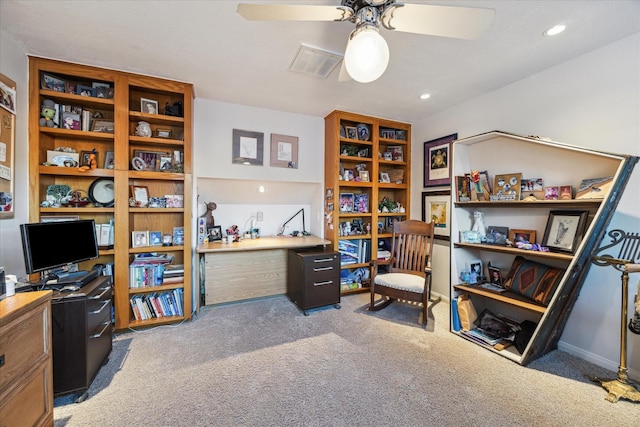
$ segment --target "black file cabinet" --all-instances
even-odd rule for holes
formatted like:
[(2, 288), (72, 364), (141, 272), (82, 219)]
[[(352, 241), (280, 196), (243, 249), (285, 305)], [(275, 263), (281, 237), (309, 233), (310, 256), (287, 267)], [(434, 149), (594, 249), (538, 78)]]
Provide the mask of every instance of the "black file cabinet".
[(73, 400), (80, 402), (86, 399), (88, 389), (102, 365), (106, 363), (112, 348), (112, 285), (110, 276), (100, 276), (77, 291), (70, 292), (66, 291), (55, 292), (52, 298), (52, 338), (53, 360), (53, 380), (54, 396), (76, 393)]
[(307, 315), (309, 309), (325, 306), (333, 304), (335, 308), (340, 308), (340, 257), (338, 252), (322, 249), (289, 249), (288, 256), (287, 297), (294, 303)]

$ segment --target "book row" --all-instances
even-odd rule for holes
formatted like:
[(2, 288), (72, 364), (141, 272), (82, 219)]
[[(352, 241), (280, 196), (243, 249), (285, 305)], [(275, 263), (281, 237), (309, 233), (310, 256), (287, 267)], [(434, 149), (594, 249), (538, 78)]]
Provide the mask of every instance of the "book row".
[(371, 241), (368, 239), (354, 239), (352, 240), (340, 240), (338, 246), (338, 250), (341, 255), (341, 265), (358, 264), (370, 262), (371, 256)]
[(130, 298), (130, 303), (135, 320), (149, 320), (147, 319), (175, 316), (184, 316), (183, 305), (183, 289), (175, 289), (170, 291), (140, 295), (135, 295)]

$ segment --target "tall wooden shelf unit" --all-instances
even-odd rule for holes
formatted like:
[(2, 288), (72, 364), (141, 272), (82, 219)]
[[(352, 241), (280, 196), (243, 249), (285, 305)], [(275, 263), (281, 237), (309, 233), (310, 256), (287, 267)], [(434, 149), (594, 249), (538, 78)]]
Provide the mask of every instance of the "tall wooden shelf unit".
[[(325, 238), (331, 241), (334, 250), (340, 251), (340, 242), (357, 244), (361, 241), (368, 241), (363, 250), (363, 256), (356, 263), (348, 264), (341, 262), (341, 273), (351, 273), (358, 268), (368, 268), (368, 260), (376, 257), (379, 241), (392, 238), (392, 224), (394, 220), (404, 220), (408, 218), (410, 206), (411, 125), (390, 120), (341, 111), (332, 111), (325, 119)], [(368, 201), (367, 212), (352, 212), (341, 212), (341, 194), (366, 194)], [(391, 201), (399, 203), (403, 210), (395, 212), (378, 212), (378, 205), (385, 197)], [(362, 222), (364, 234), (346, 235), (341, 231), (345, 222), (353, 225), (354, 220)], [(369, 181), (345, 180), (345, 170), (354, 172), (353, 177), (358, 178), (358, 165), (362, 165), (369, 175)], [(341, 286), (341, 294), (361, 292), (368, 286), (368, 281), (364, 279), (359, 287), (354, 284)], [(381, 182), (380, 173), (387, 174), (392, 182)], [(389, 159), (390, 150), (397, 152)], [(401, 157), (397, 154), (398, 149), (402, 152)], [(365, 135), (360, 131), (366, 127)], [(371, 225), (367, 232), (366, 223)], [(355, 131), (355, 136), (349, 132)]]
[[(518, 363), (524, 365), (555, 349), (591, 264), (591, 254), (598, 247), (638, 158), (630, 156), (600, 152), (541, 139), (495, 131), (455, 141), (453, 145), (453, 175), (460, 176), (473, 170), (488, 170), (491, 180), (495, 174), (522, 173), (523, 178), (543, 178), (545, 186), (571, 185), (577, 191), (582, 179), (613, 176), (612, 186), (603, 199), (516, 201), (484, 201), (458, 202), (454, 191), (452, 196), (451, 237), (451, 298), (464, 293), (469, 295), (478, 313), (486, 309), (521, 322), (528, 319), (538, 325), (522, 354), (513, 346), (500, 350), (490, 346), (486, 348)], [(501, 226), (517, 229), (535, 230), (538, 244), (542, 241), (550, 211), (587, 210), (588, 218), (585, 234), (574, 253), (540, 252), (486, 244), (460, 243), (459, 232), (472, 229), (475, 210), (484, 213), (485, 226)], [(482, 260), (485, 267), (489, 261), (506, 275), (516, 255), (540, 263), (562, 268), (565, 272), (547, 307), (510, 292), (497, 293), (473, 286), (460, 284), (459, 275), (469, 261)], [(451, 332), (467, 338), (454, 330), (452, 325)]]
[[(100, 250), (100, 258), (79, 268), (90, 269), (93, 262), (114, 263), (114, 285), (115, 329), (119, 330), (179, 322), (191, 318), (192, 309), (191, 262), (192, 258), (191, 241), (192, 146), (192, 119), (193, 89), (191, 84), (30, 56), (29, 130), (30, 206), (30, 222), (38, 222), (42, 216), (78, 216), (82, 219), (95, 219), (96, 223), (107, 223), (113, 219), (115, 226), (114, 249)], [(129, 265), (137, 253), (165, 253), (174, 256), (173, 264), (184, 264), (184, 282), (134, 289), (129, 289)], [(39, 123), (41, 105), (46, 98), (58, 104), (78, 106), (99, 113), (102, 120), (113, 121), (113, 132), (41, 127)], [(94, 181), (99, 178), (113, 179), (114, 201), (111, 207), (89, 204), (84, 207), (41, 207), (41, 202), (45, 200), (47, 187), (52, 184), (65, 184), (86, 195)], [(165, 316), (142, 321), (135, 320), (129, 300), (134, 295), (169, 291), (173, 289), (183, 289), (183, 316)], [(71, 147), (78, 152), (96, 150), (98, 154), (98, 169), (83, 171), (76, 167), (45, 166), (48, 151), (59, 147)], [(169, 172), (134, 170), (131, 165), (135, 150), (174, 153), (181, 153), (182, 167)], [(112, 87), (113, 97), (84, 96), (42, 88), (43, 73), (66, 81), (91, 86), (95, 82)], [(130, 189), (132, 185), (148, 187), (149, 196), (182, 195), (184, 199), (183, 207), (159, 208), (129, 207)], [(172, 235), (174, 227), (184, 227), (184, 245), (132, 247), (131, 231), (157, 231)], [(163, 115), (165, 103), (171, 104), (182, 102), (183, 117)], [(158, 114), (141, 113), (141, 98), (158, 101)], [(148, 122), (153, 132), (151, 136), (135, 136), (135, 130), (139, 121)], [(114, 156), (113, 168), (104, 168), (105, 153), (111, 151)], [(158, 129), (170, 132), (157, 137)]]

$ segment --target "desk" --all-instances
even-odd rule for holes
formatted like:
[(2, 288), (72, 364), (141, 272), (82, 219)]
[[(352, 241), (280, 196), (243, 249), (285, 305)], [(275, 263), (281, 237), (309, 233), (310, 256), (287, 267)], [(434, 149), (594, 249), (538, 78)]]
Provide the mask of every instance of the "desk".
[(304, 248), (331, 245), (330, 241), (315, 236), (293, 237), (278, 236), (280, 237), (261, 237), (257, 239), (245, 239), (235, 243), (224, 243), (217, 241), (199, 245), (196, 250), (199, 255), (199, 272), (200, 288), (202, 296), (201, 303), (205, 305), (209, 305), (282, 294), (286, 294), (287, 262), (287, 253), (290, 248)]

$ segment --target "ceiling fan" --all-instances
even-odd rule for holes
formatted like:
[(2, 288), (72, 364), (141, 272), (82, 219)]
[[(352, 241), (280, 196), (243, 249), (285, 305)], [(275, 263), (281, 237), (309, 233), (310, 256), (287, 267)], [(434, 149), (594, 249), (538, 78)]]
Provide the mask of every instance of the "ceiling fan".
[(340, 80), (344, 80), (347, 74), (356, 81), (367, 83), (375, 80), (383, 74), (388, 64), (389, 50), (386, 42), (379, 33), (379, 25), (389, 30), (470, 40), (478, 37), (490, 27), (495, 11), (490, 9), (402, 3), (391, 0), (342, 0), (340, 6), (320, 5), (251, 4), (238, 4), (238, 13), (248, 20), (276, 21), (349, 21), (357, 26), (350, 34), (340, 75)]

